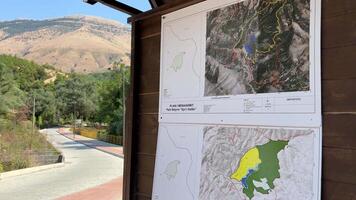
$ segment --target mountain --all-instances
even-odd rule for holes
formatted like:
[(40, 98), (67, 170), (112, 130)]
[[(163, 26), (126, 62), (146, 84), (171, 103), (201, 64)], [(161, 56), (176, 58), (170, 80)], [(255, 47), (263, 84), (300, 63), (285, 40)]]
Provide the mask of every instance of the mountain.
[(9, 54), (34, 61), (41, 64), (49, 64), (64, 72), (69, 72), (74, 71), (80, 73), (88, 73), (104, 71), (111, 67), (115, 61), (121, 61), (126, 64), (129, 64), (130, 58), (130, 27), (115, 21), (96, 17), (86, 16), (70, 16), (56, 19), (38, 20), (24, 20), (0, 21), (0, 54)]

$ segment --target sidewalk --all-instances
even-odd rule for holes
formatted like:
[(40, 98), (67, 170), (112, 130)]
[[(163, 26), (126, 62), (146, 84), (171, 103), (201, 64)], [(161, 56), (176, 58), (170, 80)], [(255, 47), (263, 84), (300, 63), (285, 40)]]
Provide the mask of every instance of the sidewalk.
[(123, 147), (121, 146), (116, 145), (108, 143), (94, 139), (89, 138), (79, 135), (75, 135), (67, 128), (60, 128), (58, 131), (59, 133), (68, 138), (75, 141), (83, 144), (89, 147), (94, 148), (98, 150), (102, 151), (106, 153), (123, 158), (124, 158), (123, 149)]
[[(115, 200), (121, 200), (122, 198), (123, 181), (123, 177), (119, 177), (107, 183), (82, 191), (62, 197), (56, 200)], [(89, 138), (79, 135), (75, 135), (68, 129), (62, 128), (58, 130), (60, 134), (74, 141), (78, 142), (87, 146), (121, 158), (124, 158), (123, 149), (121, 146), (116, 145), (104, 142)]]
[(122, 183), (123, 181), (122, 177), (120, 177), (102, 185), (79, 192), (74, 194), (70, 195), (57, 199), (58, 200), (121, 200), (122, 198)]

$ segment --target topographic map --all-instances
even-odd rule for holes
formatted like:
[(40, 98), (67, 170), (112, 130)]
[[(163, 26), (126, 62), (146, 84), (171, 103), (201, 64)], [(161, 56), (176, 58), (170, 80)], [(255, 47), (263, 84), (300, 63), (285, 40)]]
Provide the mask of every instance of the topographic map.
[(200, 177), (200, 200), (253, 200), (257, 199), (270, 200), (306, 200), (313, 199), (313, 177), (315, 162), (315, 143), (314, 145), (316, 135), (313, 130), (270, 129), (258, 128), (248, 128), (228, 127), (212, 126), (210, 127), (205, 127), (202, 155), (202, 163)]
[(310, 0), (247, 0), (242, 2), (219, 9), (208, 12), (207, 19), (205, 80), (205, 96), (217, 96), (247, 94), (304, 91), (309, 91), (310, 87), (309, 78), (310, 69), (309, 52)]

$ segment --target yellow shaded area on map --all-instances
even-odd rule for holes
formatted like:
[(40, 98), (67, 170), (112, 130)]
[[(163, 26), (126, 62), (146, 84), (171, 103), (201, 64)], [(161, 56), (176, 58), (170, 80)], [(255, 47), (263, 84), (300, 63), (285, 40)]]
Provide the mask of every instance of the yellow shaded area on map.
[(261, 161), (259, 155), (259, 151), (256, 147), (251, 149), (241, 158), (239, 166), (235, 172), (231, 175), (231, 178), (240, 181), (248, 174), (250, 169), (253, 169), (261, 163)]

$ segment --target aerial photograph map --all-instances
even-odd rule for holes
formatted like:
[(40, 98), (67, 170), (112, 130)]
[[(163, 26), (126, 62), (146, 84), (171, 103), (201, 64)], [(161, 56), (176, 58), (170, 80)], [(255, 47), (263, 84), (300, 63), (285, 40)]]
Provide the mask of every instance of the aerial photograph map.
[(205, 87), (204, 96), (217, 96), (266, 93), (310, 91), (310, 71), (309, 52), (310, 0), (247, 0), (236, 4), (208, 12), (207, 19), (206, 52), (205, 75)]
[(199, 199), (210, 200), (263, 200), (308, 200), (313, 199), (313, 169), (316, 164), (314, 150), (315, 132), (310, 130), (274, 129), (209, 126), (204, 129), (204, 136), (202, 162), (200, 177), (200, 192)]

